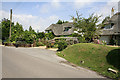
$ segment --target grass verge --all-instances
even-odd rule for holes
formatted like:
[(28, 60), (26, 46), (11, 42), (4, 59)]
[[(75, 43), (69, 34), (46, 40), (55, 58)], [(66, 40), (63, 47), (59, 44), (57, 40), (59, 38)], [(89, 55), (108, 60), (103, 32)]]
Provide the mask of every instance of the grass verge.
[[(57, 53), (57, 55), (64, 58), (70, 62), (82, 67), (87, 68), (91, 70), (95, 71), (104, 76), (111, 78), (116, 78), (120, 76), (120, 47), (119, 48), (117, 47), (111, 47), (103, 45), (88, 43), (78, 43), (80, 44), (76, 44), (68, 47), (59, 53)], [(116, 74), (112, 72), (108, 72), (108, 68), (111, 68), (116, 70), (119, 71), (117, 74)]]

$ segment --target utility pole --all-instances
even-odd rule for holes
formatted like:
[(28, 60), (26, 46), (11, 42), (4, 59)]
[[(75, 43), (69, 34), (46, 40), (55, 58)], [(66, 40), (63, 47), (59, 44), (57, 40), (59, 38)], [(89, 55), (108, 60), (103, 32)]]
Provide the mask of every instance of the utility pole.
[(12, 9), (10, 9), (10, 29), (9, 36), (9, 40), (11, 40), (11, 30), (12, 18)]

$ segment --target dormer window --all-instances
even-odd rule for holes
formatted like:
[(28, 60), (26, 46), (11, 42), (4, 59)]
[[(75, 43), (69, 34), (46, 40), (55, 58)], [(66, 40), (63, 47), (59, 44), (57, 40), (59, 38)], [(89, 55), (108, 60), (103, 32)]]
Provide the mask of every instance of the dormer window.
[(65, 32), (70, 30), (68, 29), (71, 29), (71, 27), (65, 27), (64, 30)]
[(115, 23), (112, 23), (107, 25), (103, 28), (105, 29), (109, 29), (113, 28), (114, 24)]

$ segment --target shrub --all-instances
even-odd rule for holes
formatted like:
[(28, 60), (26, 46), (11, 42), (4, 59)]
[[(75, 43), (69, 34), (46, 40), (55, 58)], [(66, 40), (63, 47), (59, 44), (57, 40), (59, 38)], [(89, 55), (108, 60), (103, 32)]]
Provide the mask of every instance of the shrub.
[(115, 40), (115, 45), (118, 45), (118, 40)]
[(74, 41), (72, 40), (67, 40), (67, 44), (69, 45), (73, 45), (74, 43)]
[(85, 37), (78, 37), (79, 44), (80, 43), (86, 43)]
[(58, 39), (55, 39), (55, 40), (56, 45), (59, 41)]
[(73, 32), (72, 37), (78, 37), (79, 36), (78, 33), (74, 33)]
[(17, 42), (13, 41), (14, 42), (10, 42), (14, 44)]
[(48, 42), (47, 41), (46, 48), (51, 48), (51, 44), (52, 43)]
[(53, 47), (56, 48), (58, 48), (58, 44), (56, 42)]
[(21, 47), (28, 47), (26, 45), (28, 44), (24, 41), (17, 41), (15, 45)]
[(47, 40), (50, 40), (54, 38), (55, 36), (53, 32), (49, 32), (51, 33), (45, 33), (45, 36)]
[(115, 44), (115, 41), (112, 37), (110, 40), (110, 43), (108, 44), (113, 45)]
[(67, 43), (63, 41), (59, 41), (61, 42), (58, 42), (58, 50), (61, 51), (67, 47)]
[(77, 44), (78, 43), (77, 40), (74, 40), (74, 44)]
[(8, 40), (7, 39), (4, 43), (5, 46), (11, 46), (11, 42)]
[(39, 46), (43, 46), (45, 45), (41, 42), (36, 42), (36, 46), (38, 47)]

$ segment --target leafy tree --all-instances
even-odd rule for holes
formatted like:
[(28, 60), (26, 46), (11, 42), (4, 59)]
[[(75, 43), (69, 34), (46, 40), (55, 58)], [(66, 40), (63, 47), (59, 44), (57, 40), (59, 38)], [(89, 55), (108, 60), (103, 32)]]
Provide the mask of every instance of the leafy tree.
[(23, 36), (23, 41), (25, 41), (27, 43), (32, 44), (35, 39), (36, 39), (36, 35), (35, 34), (30, 32), (31, 31), (25, 30)]
[(34, 29), (32, 29), (31, 25), (29, 28), (29, 32), (34, 33), (35, 33)]
[(41, 39), (45, 37), (45, 33), (43, 32), (38, 32), (37, 35), (38, 40), (40, 38)]
[(14, 41), (18, 41), (22, 39), (23, 37), (23, 35), (22, 35), (24, 31), (22, 25), (20, 25), (17, 21), (16, 25), (11, 28), (11, 32), (12, 32), (11, 36), (11, 40)]
[(62, 20), (57, 20), (59, 21), (55, 24), (62, 24), (63, 23)]
[(54, 32), (49, 32), (51, 33), (45, 33), (45, 38), (49, 40), (54, 38), (56, 36), (52, 33)]
[(65, 20), (61, 21), (63, 20), (57, 20), (59, 21), (55, 24), (59, 24), (68, 23), (70, 21), (63, 21)]
[(98, 36), (99, 32), (99, 27), (95, 24), (99, 22), (99, 18), (102, 16), (99, 16), (92, 14), (87, 18), (80, 17), (82, 16), (80, 15), (76, 12), (77, 16), (77, 18), (72, 17), (73, 21), (74, 19), (74, 23), (76, 30), (77, 32), (78, 30), (78, 34), (79, 33), (84, 37), (86, 38), (84, 39), (88, 41), (86, 42), (92, 42), (93, 39), (97, 36)]
[[(29, 30), (30, 31), (26, 30), (24, 32), (22, 25), (17, 22), (15, 26), (13, 22), (12, 24), (11, 31), (11, 40), (12, 42), (21, 41), (25, 41), (27, 43), (32, 44), (35, 39), (36, 41), (37, 35), (36, 37), (37, 34), (32, 28), (30, 25)], [(7, 41), (9, 37), (10, 22), (10, 20), (4, 18), (0, 24), (1, 25), (3, 26), (0, 26), (0, 31), (1, 29), (2, 27), (2, 40), (6, 40)]]
[(69, 21), (65, 21), (64, 23), (69, 23)]
[[(7, 40), (9, 37), (10, 24), (10, 20), (9, 20), (5, 18), (1, 20), (3, 21), (1, 22), (2, 26), (2, 40)], [(14, 25), (14, 23), (12, 23), (11, 27), (15, 26)]]
[(32, 27), (30, 25), (29, 30), (29, 31), (33, 31)]

